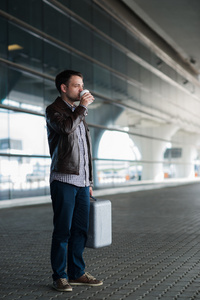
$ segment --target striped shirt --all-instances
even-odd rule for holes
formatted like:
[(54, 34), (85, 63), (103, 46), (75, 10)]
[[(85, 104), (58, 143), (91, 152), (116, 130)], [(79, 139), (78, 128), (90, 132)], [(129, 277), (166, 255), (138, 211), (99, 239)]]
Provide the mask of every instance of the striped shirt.
[[(52, 171), (50, 175), (50, 183), (52, 183), (52, 181), (57, 180), (62, 182), (71, 184), (80, 187), (90, 186), (89, 177), (89, 166), (88, 149), (87, 145), (85, 127), (83, 123), (83, 121), (81, 121), (81, 122), (76, 129), (76, 132), (78, 137), (78, 141), (80, 153), (79, 175), (71, 174), (65, 174)], [(69, 103), (65, 102), (70, 108), (73, 112), (74, 111), (76, 107), (71, 106)]]

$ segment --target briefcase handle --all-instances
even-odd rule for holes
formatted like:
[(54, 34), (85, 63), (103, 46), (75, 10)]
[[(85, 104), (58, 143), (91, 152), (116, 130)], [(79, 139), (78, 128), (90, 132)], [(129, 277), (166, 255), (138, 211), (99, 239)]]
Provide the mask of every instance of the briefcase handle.
[(90, 197), (91, 199), (95, 201), (97, 201), (97, 199), (95, 197), (91, 196)]

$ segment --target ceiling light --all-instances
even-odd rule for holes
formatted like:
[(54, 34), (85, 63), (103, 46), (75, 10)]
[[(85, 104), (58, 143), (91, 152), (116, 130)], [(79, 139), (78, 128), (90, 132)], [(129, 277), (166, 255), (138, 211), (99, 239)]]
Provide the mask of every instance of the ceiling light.
[(17, 44), (13, 44), (8, 46), (8, 51), (13, 51), (23, 49), (23, 47)]

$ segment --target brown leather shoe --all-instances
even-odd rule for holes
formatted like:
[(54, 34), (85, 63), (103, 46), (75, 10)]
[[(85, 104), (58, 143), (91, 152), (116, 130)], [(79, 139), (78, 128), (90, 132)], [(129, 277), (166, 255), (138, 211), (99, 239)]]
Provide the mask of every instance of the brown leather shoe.
[(92, 276), (92, 275), (86, 272), (86, 273), (79, 278), (75, 280), (69, 280), (70, 285), (78, 285), (95, 286), (99, 286), (103, 284), (103, 281), (98, 280)]
[(72, 291), (72, 288), (69, 284), (66, 278), (60, 278), (55, 281), (53, 281), (53, 288), (57, 290), (57, 291), (64, 292)]

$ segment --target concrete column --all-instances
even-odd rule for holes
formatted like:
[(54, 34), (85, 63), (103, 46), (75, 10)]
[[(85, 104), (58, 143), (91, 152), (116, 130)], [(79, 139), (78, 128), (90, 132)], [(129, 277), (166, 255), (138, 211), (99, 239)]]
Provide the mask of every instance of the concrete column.
[[(174, 140), (178, 140), (183, 141), (183, 144), (180, 144), (179, 148), (182, 148), (182, 154), (181, 159), (177, 160), (178, 164), (174, 164), (174, 169), (176, 178), (194, 178), (195, 176), (194, 163), (197, 158), (198, 154), (198, 146), (200, 142), (200, 138), (199, 135), (186, 132), (177, 132), (177, 133), (173, 138)], [(175, 143), (174, 146), (175, 148)]]
[[(157, 127), (151, 128), (146, 128), (140, 129), (140, 133), (144, 135), (155, 137), (156, 139), (148, 139), (134, 136), (132, 137), (135, 144), (139, 149), (142, 156), (141, 160), (145, 162), (141, 165), (143, 166), (142, 173), (142, 180), (149, 180), (160, 181), (164, 179), (163, 162), (163, 155), (168, 143), (171, 139), (171, 138), (178, 129), (177, 125), (165, 125)], [(167, 141), (158, 140), (157, 138), (163, 139)]]

